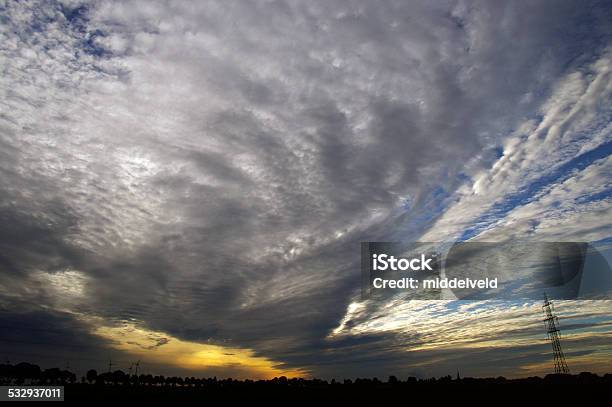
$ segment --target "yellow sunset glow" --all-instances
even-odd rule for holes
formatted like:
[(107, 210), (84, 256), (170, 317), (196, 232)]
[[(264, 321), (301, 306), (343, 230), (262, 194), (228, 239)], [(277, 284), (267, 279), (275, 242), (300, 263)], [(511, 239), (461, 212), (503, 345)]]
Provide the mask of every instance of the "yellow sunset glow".
[(127, 323), (120, 326), (100, 326), (94, 329), (95, 334), (111, 341), (111, 345), (116, 349), (127, 353), (137, 358), (145, 359), (151, 363), (159, 363), (197, 372), (212, 368), (231, 368), (239, 372), (238, 376), (267, 379), (280, 376), (295, 377), (305, 377), (307, 373), (299, 369), (285, 369), (278, 363), (264, 357), (255, 355), (253, 351), (249, 349), (186, 341), (171, 336), (164, 333), (145, 329), (131, 323)]

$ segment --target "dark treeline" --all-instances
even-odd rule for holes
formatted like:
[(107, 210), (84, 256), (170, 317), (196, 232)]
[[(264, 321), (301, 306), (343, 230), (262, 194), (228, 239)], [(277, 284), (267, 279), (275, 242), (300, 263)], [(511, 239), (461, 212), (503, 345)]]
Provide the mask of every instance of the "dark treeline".
[(36, 365), (24, 362), (13, 365), (0, 363), (0, 385), (64, 385), (68, 402), (72, 398), (76, 400), (97, 397), (116, 399), (164, 399), (201, 400), (220, 397), (283, 396), (291, 397), (318, 396), (347, 399), (369, 399), (373, 397), (394, 398), (409, 394), (416, 397), (431, 397), (439, 399), (450, 399), (485, 396), (515, 399), (527, 395), (532, 399), (564, 399), (578, 397), (585, 399), (604, 397), (609, 399), (612, 386), (612, 374), (598, 375), (587, 372), (571, 375), (552, 375), (516, 379), (496, 378), (455, 378), (448, 376), (438, 378), (420, 379), (411, 377), (406, 380), (400, 380), (393, 376), (384, 381), (374, 378), (336, 381), (330, 380), (279, 377), (268, 380), (243, 380), (168, 376), (145, 374), (131, 375), (120, 370), (99, 373), (92, 369), (79, 379), (73, 372), (57, 368), (43, 369)]
[(61, 385), (69, 383), (75, 383), (78, 378), (75, 374), (67, 370), (62, 370), (58, 368), (51, 368), (43, 370), (37, 365), (23, 362), (15, 365), (8, 364), (0, 364), (0, 385)]

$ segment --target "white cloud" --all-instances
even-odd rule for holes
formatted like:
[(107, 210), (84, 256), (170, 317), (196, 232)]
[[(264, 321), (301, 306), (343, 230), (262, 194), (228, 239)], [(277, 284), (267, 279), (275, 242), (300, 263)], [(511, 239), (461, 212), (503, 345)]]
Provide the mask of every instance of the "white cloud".
[[(607, 111), (612, 89), (610, 78), (611, 61), (608, 53), (587, 68), (569, 74), (561, 80), (549, 99), (542, 105), (540, 121), (530, 119), (517, 126), (517, 130), (503, 141), (503, 155), (488, 169), (483, 169), (475, 178), (470, 189), (468, 185), (458, 190), (456, 201), (423, 237), (424, 241), (446, 240), (458, 237), (462, 231), (481, 221), (483, 230), (488, 232), (478, 238), (489, 239), (513, 232), (502, 226), (519, 223), (524, 226), (528, 222), (558, 217), (563, 212), (567, 215), (568, 205), (572, 205), (571, 211), (586, 217), (588, 212), (599, 216), (610, 209), (609, 197), (597, 203), (581, 202), (576, 199), (581, 196), (605, 191), (610, 186), (609, 169), (609, 160), (594, 163), (584, 169), (577, 175), (571, 175), (572, 168), (563, 169), (572, 159), (604, 145), (610, 141), (610, 128)], [(574, 218), (558, 224), (557, 232), (547, 231), (549, 237), (562, 235), (563, 239), (594, 240), (608, 237), (610, 230), (595, 228), (596, 225), (579, 222)], [(502, 219), (495, 211), (486, 218), (482, 219), (495, 204), (519, 205), (508, 213), (502, 213)], [(534, 195), (525, 195), (536, 182), (553, 176), (537, 188), (544, 188), (544, 193), (535, 189)], [(517, 236), (528, 238), (531, 230), (517, 230)], [(551, 205), (563, 200), (563, 206), (557, 209)], [(575, 229), (572, 225), (584, 229), (583, 233)]]

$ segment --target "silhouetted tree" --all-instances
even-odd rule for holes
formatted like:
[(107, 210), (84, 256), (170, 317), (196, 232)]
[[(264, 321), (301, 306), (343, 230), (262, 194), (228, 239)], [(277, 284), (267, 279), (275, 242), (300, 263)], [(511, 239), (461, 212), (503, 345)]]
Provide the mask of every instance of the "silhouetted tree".
[(88, 382), (91, 383), (95, 382), (98, 376), (97, 371), (93, 369), (88, 370), (86, 376)]
[(33, 381), (40, 379), (41, 370), (39, 366), (24, 362), (19, 363), (13, 367), (13, 376), (16, 380), (16, 384), (23, 384), (27, 380)]

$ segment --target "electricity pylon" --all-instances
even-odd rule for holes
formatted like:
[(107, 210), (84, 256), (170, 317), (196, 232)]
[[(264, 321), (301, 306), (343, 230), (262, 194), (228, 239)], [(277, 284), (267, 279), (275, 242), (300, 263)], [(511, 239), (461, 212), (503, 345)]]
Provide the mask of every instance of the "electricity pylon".
[(544, 293), (544, 300), (543, 311), (545, 315), (544, 321), (547, 331), (547, 335), (552, 345), (554, 361), (554, 372), (557, 374), (569, 374), (569, 369), (566, 362), (564, 354), (561, 347), (560, 336), (560, 331), (558, 327), (558, 319), (554, 312), (554, 307), (552, 302), (547, 297), (546, 293)]

